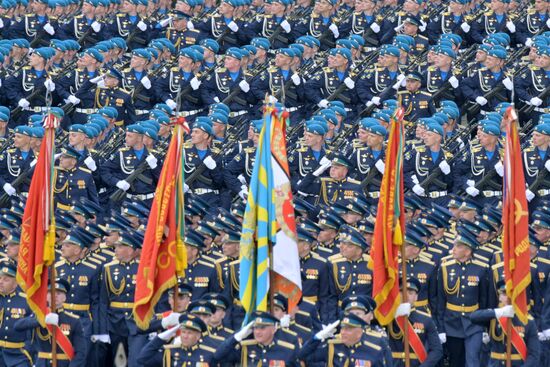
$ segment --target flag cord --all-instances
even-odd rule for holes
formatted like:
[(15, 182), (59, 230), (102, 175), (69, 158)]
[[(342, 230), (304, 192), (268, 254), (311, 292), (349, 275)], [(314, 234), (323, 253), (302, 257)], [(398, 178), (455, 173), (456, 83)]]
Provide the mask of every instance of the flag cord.
[[(402, 244), (400, 248), (401, 257), (402, 277), (401, 281), (402, 285), (401, 289), (402, 295), (402, 303), (406, 303), (408, 301), (407, 292), (407, 267), (405, 253), (405, 246)], [(403, 339), (404, 347), (405, 367), (410, 367), (410, 348), (408, 335), (409, 329), (408, 331), (409, 324), (408, 317), (406, 314), (404, 317)]]

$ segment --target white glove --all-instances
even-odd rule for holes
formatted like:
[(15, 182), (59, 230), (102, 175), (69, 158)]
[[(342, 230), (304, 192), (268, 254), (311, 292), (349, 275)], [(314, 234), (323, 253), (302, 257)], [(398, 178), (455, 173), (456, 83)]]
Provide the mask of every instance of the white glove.
[(291, 320), (290, 315), (286, 314), (280, 319), (280, 321), (279, 322), (281, 327), (287, 328), (291, 326), (290, 325)]
[(409, 316), (411, 312), (411, 304), (409, 303), (403, 303), (398, 306), (398, 307), (395, 314), (395, 318), (402, 316)]
[(187, 27), (189, 30), (193, 30), (195, 29), (194, 24), (190, 19), (187, 23)]
[(337, 26), (333, 23), (329, 26), (329, 30), (333, 33), (334, 37), (334, 38), (338, 38), (339, 36), (339, 31)]
[[(240, 174), (237, 178), (241, 184), (246, 186), (247, 184), (247, 182), (243, 174)], [(242, 186), (241, 187), (242, 189)]]
[(510, 91), (512, 91), (514, 86), (512, 80), (508, 77), (506, 77), (502, 82), (506, 88), (507, 89)]
[(217, 166), (217, 165), (214, 159), (209, 155), (202, 161), (209, 170), (214, 170)]
[(545, 337), (543, 332), (538, 332), (538, 337), (539, 341), (545, 341), (547, 340), (546, 337)]
[(380, 97), (376, 96), (375, 96), (369, 101), (376, 105), (380, 105), (381, 101)]
[(287, 20), (285, 19), (279, 24), (286, 33), (290, 33), (291, 29), (291, 27)]
[(53, 92), (55, 89), (55, 83), (50, 79), (46, 79), (44, 83), (45, 88), (50, 92)]
[(543, 102), (539, 97), (534, 97), (530, 99), (531, 106), (532, 105), (536, 107), (540, 106)]
[(527, 38), (525, 42), (525, 46), (530, 47), (532, 46), (533, 42), (534, 41), (530, 38)]
[(162, 318), (161, 323), (161, 324), (164, 329), (168, 329), (176, 325), (179, 325), (179, 318), (182, 314), (175, 312), (173, 312), (167, 316)]
[(101, 30), (101, 24), (99, 22), (95, 21), (91, 24), (91, 29), (92, 27), (93, 31), (97, 33), (98, 32)]
[(500, 177), (503, 177), (504, 173), (504, 169), (503, 165), (500, 161), (496, 163), (494, 167), (497, 173)]
[(474, 187), (468, 187), (466, 190), (466, 191), (470, 196), (475, 197), (481, 192), (476, 188)]
[(220, 100), (217, 96), (212, 99), (217, 103), (220, 103)]
[(396, 79), (397, 79), (396, 83), (394, 84), (392, 88), (396, 90), (397, 90), (402, 86), (402, 82), (406, 80), (406, 79), (405, 75), (401, 74), (399, 74)]
[(145, 31), (147, 30), (147, 24), (146, 24), (142, 21), (140, 20), (137, 24), (137, 28), (144, 32)]
[(331, 161), (325, 156), (323, 156), (319, 162), (320, 165), (323, 166), (328, 166), (326, 165), (330, 166), (331, 165)]
[(118, 188), (124, 191), (126, 191), (130, 188), (130, 184), (125, 180), (119, 180), (116, 185)]
[(488, 344), (490, 342), (490, 338), (488, 333), (484, 332), (483, 332), (482, 336), (482, 340), (483, 344)]
[(45, 317), (45, 323), (48, 325), (53, 325), (57, 326), (59, 322), (59, 318), (58, 314), (54, 313), (48, 313)]
[(376, 32), (376, 34), (380, 32), (380, 25), (379, 25), (375, 22), (373, 22), (370, 26), (370, 27), (375, 34)]
[(550, 172), (550, 160), (548, 160), (544, 163), (546, 164), (544, 165), (546, 169)]
[(459, 82), (457, 78), (454, 75), (450, 77), (449, 80), (448, 80), (452, 87), (454, 89), (458, 88), (459, 84)]
[(425, 196), (425, 189), (418, 184), (415, 184), (413, 187), (413, 192), (419, 196)]
[(278, 101), (278, 100), (275, 96), (271, 95), (269, 95), (268, 98), (268, 103), (273, 104), (277, 103)]
[(475, 102), (482, 106), (484, 106), (488, 102), (486, 98), (482, 96), (478, 96), (480, 97), (476, 97)]
[(504, 317), (508, 318), (512, 318), (514, 315), (515, 314), (514, 309), (512, 305), (508, 305), (503, 307), (494, 309), (495, 313), (495, 317), (498, 318)]
[(157, 159), (154, 155), (150, 154), (146, 157), (146, 161), (149, 166), (151, 169), (155, 169), (156, 168), (158, 164), (158, 160)]
[(177, 107), (177, 105), (175, 101), (171, 99), (169, 99), (164, 102), (173, 110), (175, 110)]
[(19, 107), (24, 108), (28, 108), (30, 105), (29, 101), (24, 98), (23, 97), (20, 101), (19, 99), (18, 105)]
[(100, 75), (96, 77), (91, 79), (90, 80), (91, 83), (96, 84), (103, 80), (103, 77), (104, 76)]
[(231, 21), (228, 25), (228, 27), (231, 31), (236, 32), (239, 30), (239, 26), (233, 21)]
[(173, 338), (176, 334), (180, 326), (179, 327), (179, 322), (178, 325), (174, 326), (167, 330), (159, 334), (158, 335), (159, 338), (164, 341), (168, 341)]
[(516, 32), (516, 28), (513, 22), (512, 21), (508, 21), (506, 24), (506, 27), (511, 33), (515, 33)]
[(85, 165), (93, 172), (96, 171), (97, 168), (96, 163), (94, 160), (91, 156), (88, 156), (84, 161)]
[(375, 164), (375, 166), (380, 173), (383, 174), (385, 170), (385, 163), (380, 159), (378, 159)]
[(104, 343), (110, 343), (110, 336), (107, 334), (98, 334), (96, 335), (92, 335), (91, 337), (91, 341), (95, 343), (96, 342), (98, 341)]
[(466, 33), (468, 33), (469, 32), (471, 28), (469, 24), (465, 22), (463, 22), (460, 26), (462, 30)]
[(250, 89), (250, 87), (247, 81), (245, 80), (241, 80), (243, 81), (239, 82), (239, 86), (243, 92), (247, 93)]
[(323, 108), (327, 108), (329, 103), (329, 101), (325, 99), (322, 99), (318, 104), (319, 107)]
[(550, 340), (550, 329), (547, 329), (542, 332), (544, 336), (547, 339), (545, 340)]
[(445, 176), (446, 175), (450, 174), (450, 167), (446, 160), (444, 160), (440, 162), (439, 167)]
[(301, 77), (297, 74), (293, 74), (291, 77), (291, 79), (294, 84), (294, 85), (299, 86), (301, 83)]
[(396, 33), (400, 33), (403, 28), (404, 28), (404, 24), (402, 22), (402, 24), (396, 27), (394, 27), (394, 30)]
[(329, 161), (329, 162), (325, 164), (321, 164), (319, 168), (316, 169), (313, 173), (313, 174), (315, 177), (319, 177), (322, 174), (331, 166), (332, 162)]
[(184, 193), (185, 193), (189, 192), (190, 188), (187, 184), (184, 183)]
[(255, 322), (250, 322), (234, 335), (234, 338), (239, 342), (240, 342), (252, 334), (253, 330), (252, 330), (254, 323)]
[(240, 192), (238, 194), (241, 199), (246, 200), (248, 195), (248, 187), (246, 185), (242, 185), (241, 188)]
[(33, 167), (36, 165), (37, 161), (36, 157), (35, 159), (32, 159), (34, 160), (30, 162), (30, 166)]
[(546, 25), (549, 29), (550, 27), (550, 17), (548, 20), (547, 18)]
[[(164, 19), (159, 22), (159, 25), (164, 28), (165, 27), (169, 24), (172, 19), (172, 17), (167, 17), (169, 18)], [(189, 29), (189, 24), (187, 26)]]
[(81, 101), (80, 99), (73, 95), (71, 95), (68, 97), (68, 101), (74, 105), (78, 105)]
[(3, 186), (4, 191), (10, 196), (12, 196), (16, 194), (16, 189), (9, 183), (5, 183)]
[(441, 343), (442, 344), (446, 343), (447, 339), (446, 338), (446, 333), (440, 333), (438, 334), (439, 338), (439, 339)]
[(425, 21), (421, 20), (420, 19), (421, 25), (419, 27), (420, 32), (424, 32), (426, 30), (427, 24)]
[(146, 76), (145, 76), (141, 79), (141, 84), (148, 90), (152, 87), (150, 79)]
[(190, 84), (193, 90), (198, 90), (201, 84), (201, 81), (195, 76), (190, 80)]
[(1, 18), (0, 20), (0, 28), (3, 28), (4, 26), (3, 20)]
[(44, 31), (46, 31), (49, 35), (53, 35), (55, 34), (55, 30), (54, 29), (50, 23), (46, 23), (43, 27)]
[(529, 203), (535, 196), (535, 195), (531, 190), (527, 189), (526, 190), (526, 198)]
[(467, 180), (466, 183), (468, 187), (474, 187), (475, 185), (475, 181), (473, 180)]
[(354, 89), (355, 85), (355, 82), (349, 77), (347, 77), (344, 79), (344, 83), (348, 89)]
[(324, 341), (324, 340), (333, 336), (336, 329), (340, 322), (340, 320), (338, 320), (328, 325), (321, 330), (316, 333), (314, 337), (317, 341), (318, 340)]

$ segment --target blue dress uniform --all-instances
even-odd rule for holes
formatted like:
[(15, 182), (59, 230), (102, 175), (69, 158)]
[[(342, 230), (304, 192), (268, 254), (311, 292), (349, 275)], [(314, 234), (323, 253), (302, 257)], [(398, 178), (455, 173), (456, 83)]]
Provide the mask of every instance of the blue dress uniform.
[(350, 158), (354, 168), (352, 176), (360, 182), (363, 187), (363, 180), (369, 177), (368, 183), (366, 185), (363, 189), (369, 203), (372, 205), (376, 204), (380, 195), (380, 187), (383, 174), (375, 166), (379, 160), (384, 162), (385, 157), (385, 153), (384, 149), (378, 152), (373, 151), (370, 147), (360, 147), (353, 152)]
[[(531, 190), (535, 196), (529, 203), (529, 208), (533, 210), (539, 206), (540, 201), (546, 199), (550, 194), (550, 177), (544, 164), (550, 160), (550, 148), (546, 149), (546, 151), (542, 151), (537, 147), (531, 146), (523, 149), (523, 161), (525, 181), (528, 187), (534, 184), (534, 182), (538, 180), (537, 187)], [(550, 126), (540, 125), (535, 128), (535, 131), (543, 132), (546, 134), (550, 133)]]
[(198, 44), (204, 37), (200, 30), (196, 29), (190, 30), (192, 29), (178, 30), (172, 27), (168, 27), (164, 36), (171, 41), (178, 51), (186, 47)]
[[(512, 37), (513, 35), (506, 26), (506, 24), (510, 19), (510, 15), (505, 13), (501, 16), (497, 16), (492, 10), (489, 10), (473, 22), (469, 34), (473, 42), (480, 44), (482, 44), (485, 37), (492, 34), (500, 32), (504, 32), (510, 34)], [(513, 45), (516, 42), (512, 42)]]
[[(483, 328), (472, 323), (469, 317), (475, 310), (488, 308), (488, 293), (490, 286), (488, 265), (476, 259), (471, 259), (461, 263), (453, 258), (442, 259), (438, 275), (437, 321), (439, 333), (445, 333), (452, 366), (465, 366), (470, 367), (479, 366), (479, 357)], [(476, 239), (462, 232), (458, 237), (456, 241), (475, 250), (477, 243)]]
[[(461, 72), (457, 67), (453, 68), (447, 72), (443, 72), (441, 69), (434, 66), (429, 66), (423, 75), (422, 86), (426, 88), (427, 91), (433, 95), (436, 92), (453, 76), (460, 81), (461, 79)], [(441, 94), (438, 100), (451, 100), (456, 102), (461, 100), (462, 96), (460, 86), (456, 89), (451, 87)], [(439, 102), (432, 99), (432, 103), (437, 104)]]
[[(515, 80), (514, 90), (518, 98), (522, 103), (532, 105), (531, 99), (542, 94), (545, 89), (550, 85), (550, 73), (535, 66), (531, 66), (517, 78), (513, 79)], [(538, 120), (539, 116), (544, 113), (550, 113), (550, 95), (547, 95), (539, 106), (534, 107), (534, 110), (526, 117), (530, 120), (531, 119)]]
[[(255, 18), (253, 21), (245, 25), (244, 31), (248, 42), (249, 42), (255, 37), (264, 37), (271, 40), (271, 49), (279, 49), (287, 47), (294, 42), (297, 37), (301, 35), (295, 29), (296, 23), (291, 19), (287, 19), (285, 16), (278, 18), (273, 15), (264, 14)], [(286, 20), (290, 25), (291, 30), (288, 34), (283, 30), (278, 30), (282, 21)], [(278, 34), (273, 37), (276, 32)]]
[(383, 21), (383, 16), (379, 14), (367, 15), (362, 12), (355, 11), (349, 18), (345, 19), (339, 28), (343, 34), (356, 35), (362, 36), (365, 40), (365, 45), (362, 47), (370, 48), (378, 47), (380, 43), (381, 31), (375, 32), (370, 28), (375, 23), (380, 27)]
[(47, 24), (50, 24), (56, 33), (57, 26), (57, 22), (51, 17), (47, 16), (41, 17), (35, 14), (29, 13), (30, 14), (25, 14), (17, 21), (11, 23), (11, 28), (9, 32), (12, 38), (23, 38), (31, 42), (36, 39), (39, 40), (35, 47), (39, 47), (48, 46), (51, 39), (57, 37), (55, 32), (53, 36), (46, 32), (43, 27)]
[[(127, 14), (119, 13), (116, 16), (112, 24), (108, 24), (104, 32), (107, 39), (111, 38), (120, 37), (127, 39), (130, 34), (134, 35), (127, 45), (129, 50), (133, 50), (137, 48), (141, 48), (146, 46), (150, 40), (151, 33), (151, 25), (147, 23), (143, 17), (139, 16), (132, 17)], [(147, 29), (144, 31), (137, 29), (137, 24), (141, 21), (147, 24)]]
[(97, 191), (91, 171), (86, 168), (80, 167), (75, 167), (70, 170), (65, 170), (60, 167), (56, 167), (54, 179), (55, 184), (54, 191), (54, 199), (58, 208), (63, 208), (70, 211), (70, 207), (73, 202), (79, 202), (83, 198), (99, 204)]
[[(304, 179), (307, 175), (311, 175), (316, 169), (320, 167), (320, 161), (325, 157), (329, 158), (331, 151), (323, 148), (319, 151), (314, 151), (309, 147), (304, 146), (296, 149), (289, 158), (289, 167), (291, 174), (291, 181), (293, 188), (297, 188), (299, 181)], [(304, 131), (319, 134), (325, 131), (324, 129), (319, 130), (319, 126), (316, 124), (307, 124)], [(326, 172), (320, 176), (323, 177), (327, 176)]]
[[(26, 295), (20, 292), (17, 288), (9, 294), (0, 294), (0, 330), (0, 364), (7, 367), (30, 367), (32, 364), (32, 359), (25, 347), (25, 343), (29, 338), (28, 332), (15, 331), (15, 325), (18, 321), (27, 316), (31, 313), (26, 300)], [(7, 276), (15, 278), (17, 269), (15, 264), (7, 262), (0, 263), (0, 275)]]
[(548, 24), (548, 19), (550, 19), (547, 13), (543, 13), (539, 12), (534, 8), (528, 8), (525, 17), (520, 17), (518, 21), (514, 23), (516, 26), (516, 31), (515, 35), (517, 43), (521, 44), (525, 44), (527, 39), (541, 33), (550, 28)]
[[(195, 260), (187, 264), (187, 268), (185, 269), (184, 282), (191, 286), (193, 288), (192, 295), (192, 300), (198, 300), (208, 293), (219, 293), (221, 290), (215, 266), (212, 262), (207, 261), (199, 254)], [(202, 240), (196, 232), (188, 232), (184, 240), (185, 245), (195, 247), (200, 251), (204, 246)]]
[[(95, 18), (90, 19), (81, 14), (77, 14), (65, 23), (61, 24), (55, 37), (62, 40), (73, 39), (80, 40), (83, 36), (83, 39), (79, 42), (82, 48), (85, 49), (93, 46), (98, 42), (102, 40), (108, 39), (105, 34), (106, 26), (102, 20), (94, 19)], [(101, 25), (98, 33), (90, 26), (95, 22)]]
[[(85, 69), (76, 68), (68, 75), (60, 79), (56, 84), (60, 98), (67, 99), (71, 95), (75, 95), (79, 90), (86, 80), (92, 79), (98, 76), (98, 71), (91, 72)], [(71, 116), (71, 122), (74, 123), (83, 124), (87, 122), (88, 115), (97, 111), (95, 107), (95, 98), (85, 98), (76, 106), (75, 110)], [(85, 51), (89, 53), (94, 51)]]
[(232, 306), (228, 309), (226, 319), (230, 328), (234, 330), (237, 330), (242, 327), (242, 323), (245, 316), (245, 311), (240, 300), (240, 287), (239, 283), (240, 273), (240, 260), (236, 260), (230, 262), (228, 270), (227, 277), (224, 281), (223, 295), (232, 302)]
[(461, 24), (465, 22), (469, 23), (471, 21), (468, 16), (460, 15), (456, 16), (449, 11), (444, 11), (429, 20), (426, 30), (426, 34), (430, 35), (430, 40), (433, 44), (442, 34), (447, 34), (451, 33), (460, 35), (461, 37), (465, 38), (465, 32), (460, 28)]
[[(396, 82), (396, 78), (400, 73), (399, 69), (395, 72), (390, 72), (387, 68), (381, 67), (374, 67), (366, 70), (361, 76), (356, 84), (356, 89), (360, 102), (366, 103), (374, 97), (379, 97), (383, 100), (393, 98), (395, 97), (395, 91), (392, 87)], [(390, 51), (386, 50), (381, 51), (381, 55), (388, 52), (397, 52), (397, 57), (399, 54), (399, 50), (395, 47), (389, 47)], [(382, 94), (381, 92), (385, 91), (387, 91)]]
[[(121, 87), (125, 90), (131, 92), (134, 108), (134, 112), (136, 116), (137, 120), (147, 120), (150, 110), (153, 109), (155, 98), (153, 88), (147, 89), (141, 85), (141, 80), (148, 76), (146, 71), (139, 73), (129, 67), (121, 72), (123, 76)], [(141, 49), (138, 49), (133, 52), (136, 52)]]
[(429, 117), (436, 112), (430, 93), (420, 90), (415, 92), (405, 91), (399, 91), (397, 94), (397, 98), (401, 103), (404, 108), (404, 120), (415, 123), (420, 118), (424, 118)]
[[(35, 158), (33, 151), (23, 152), (18, 148), (11, 148), (0, 155), (0, 186), (3, 187), (5, 183), (11, 183), (21, 174), (26, 171), (32, 169), (30, 164)], [(27, 193), (29, 189), (32, 175), (30, 175), (28, 180), (25, 180), (21, 185), (16, 188), (19, 193)]]
[[(239, 47), (245, 43), (245, 36), (243, 31), (245, 28), (244, 22), (236, 19), (226, 20), (221, 14), (212, 14), (206, 22), (202, 22), (196, 25), (196, 28), (200, 30), (204, 34), (209, 35), (209, 38), (212, 38), (218, 41), (220, 48), (220, 53), (225, 53), (230, 47)], [(233, 32), (227, 25), (232, 21), (237, 24), (238, 28), (237, 32)], [(226, 3), (232, 3), (234, 0), (230, 0)]]
[[(502, 69), (497, 75), (486, 68), (480, 68), (477, 73), (465, 79), (461, 85), (462, 87), (462, 93), (465, 97), (465, 98), (473, 103), (475, 103), (476, 98), (484, 95), (495, 88), (502, 83), (507, 76)], [(503, 101), (511, 101), (511, 93), (504, 87), (500, 92), (491, 97), (485, 105), (481, 107), (482, 114), (494, 110), (499, 103)]]
[[(304, 17), (301, 21), (296, 24), (295, 29), (297, 35), (309, 35), (314, 37), (320, 41), (320, 50), (325, 51), (334, 47), (336, 40), (333, 33), (329, 28), (332, 24), (339, 24), (340, 22), (338, 17), (334, 16), (327, 18), (323, 18), (320, 14), (312, 13), (310, 17)], [(343, 37), (343, 34), (339, 35)]]
[[(417, 310), (431, 314), (435, 313), (436, 309), (437, 295), (437, 275), (438, 269), (435, 263), (420, 254), (420, 255), (415, 258), (406, 260), (407, 274), (408, 277), (417, 279), (420, 285), (420, 289), (418, 291), (418, 298), (414, 305)], [(414, 246), (420, 247), (423, 245), (421, 240), (412, 233), (406, 237), (407, 245), (414, 243)], [(413, 242), (409, 239), (413, 237)]]
[(254, 165), (256, 149), (254, 146), (246, 148), (232, 159), (225, 167), (223, 171), (225, 186), (230, 190), (233, 195), (237, 195), (240, 191), (244, 183), (240, 181), (240, 177), (242, 176), (247, 184), (250, 182)]

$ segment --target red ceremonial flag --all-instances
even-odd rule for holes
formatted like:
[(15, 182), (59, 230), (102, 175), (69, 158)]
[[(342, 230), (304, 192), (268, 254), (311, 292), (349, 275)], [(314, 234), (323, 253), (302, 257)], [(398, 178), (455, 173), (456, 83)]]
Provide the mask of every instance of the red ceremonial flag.
[(374, 231), (373, 243), (371, 250), (369, 266), (373, 271), (373, 296), (377, 305), (375, 315), (381, 325), (386, 325), (393, 321), (395, 311), (400, 302), (399, 271), (398, 257), (400, 249), (404, 242), (405, 225), (403, 171), (403, 149), (404, 145), (403, 116), (403, 111), (400, 107), (392, 118), (390, 126), (390, 133), (386, 149), (386, 155), (385, 170), (380, 189), (380, 194)]
[(177, 284), (177, 276), (183, 276), (183, 272), (187, 264), (185, 249), (183, 242), (184, 220), (183, 186), (184, 186), (182, 151), (184, 122), (183, 118), (178, 118), (176, 124), (175, 129), (169, 146), (156, 190), (147, 225), (136, 280), (136, 287), (134, 301), (134, 318), (138, 327), (144, 329), (148, 328), (155, 306), (163, 292)]
[(511, 300), (517, 317), (526, 325), (528, 318), (528, 310), (526, 290), (531, 281), (530, 268), (530, 256), (528, 210), (526, 195), (521, 145), (518, 134), (518, 121), (516, 111), (509, 106), (504, 117), (506, 125), (506, 131), (504, 165), (504, 176), (503, 185), (504, 189), (502, 222), (503, 226), (503, 236), (502, 245), (504, 257), (504, 275), (506, 283), (506, 293)]

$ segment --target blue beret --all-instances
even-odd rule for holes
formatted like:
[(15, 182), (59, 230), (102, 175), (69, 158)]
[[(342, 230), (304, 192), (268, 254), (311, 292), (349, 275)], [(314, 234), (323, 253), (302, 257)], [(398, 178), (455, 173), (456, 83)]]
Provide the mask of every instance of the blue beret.
[(339, 39), (336, 41), (336, 45), (339, 46), (341, 46), (345, 48), (350, 49), (352, 48), (352, 44), (350, 40), (348, 39)]
[(222, 113), (212, 113), (210, 116), (211, 121), (214, 123), (227, 124), (228, 120), (228, 116)]
[(351, 62), (352, 58), (352, 55), (350, 50), (346, 48), (334, 48), (330, 50), (329, 54), (332, 56), (340, 55), (344, 57), (349, 61), (347, 62)]
[(48, 60), (55, 55), (55, 51), (53, 48), (49, 47), (42, 47), (40, 48), (34, 49), (33, 53), (37, 54), (38, 55), (46, 60)]
[(444, 136), (444, 131), (440, 124), (436, 124), (438, 123), (434, 124), (429, 124), (426, 126), (426, 130), (432, 132), (439, 134), (440, 136)]
[(444, 107), (442, 110), (443, 114), (444, 113), (450, 118), (454, 120), (456, 120), (459, 116), (459, 110), (455, 108), (451, 107)]
[(137, 124), (131, 124), (126, 127), (126, 131), (129, 132), (140, 134), (144, 135), (144, 131), (143, 127)]
[(109, 107), (104, 107), (99, 109), (98, 112), (100, 114), (106, 116), (110, 118), (115, 118), (115, 120), (118, 116), (118, 112), (116, 108), (107, 106)]
[(360, 122), (360, 127), (367, 130), (372, 126), (379, 125), (379, 123), (377, 119), (370, 117), (366, 117), (368, 118), (363, 118)]
[(211, 135), (213, 134), (212, 126), (212, 122), (210, 118), (201, 116), (195, 120), (195, 122), (193, 125), (193, 129), (199, 129)]
[(104, 61), (104, 57), (97, 49), (93, 48), (89, 48), (85, 50), (84, 51), (83, 53), (88, 55), (92, 57), (98, 61), (100, 63)]
[(361, 36), (357, 34), (353, 34), (349, 36), (350, 39), (355, 41), (356, 42), (361, 46), (364, 46), (365, 44), (365, 39)]
[(498, 137), (500, 136), (501, 132), (499, 127), (495, 125), (491, 124), (486, 124), (482, 126), (482, 130), (484, 133)]
[(140, 49), (135, 49), (132, 51), (132, 55), (135, 56), (137, 56), (145, 59), (149, 61), (151, 60), (151, 56), (149, 52), (146, 49), (142, 48), (138, 48)]
[(291, 58), (295, 56), (295, 53), (293, 49), (289, 48), (280, 48), (282, 49), (278, 49), (277, 52), (279, 54), (281, 54), (285, 56), (291, 57)]
[(391, 117), (389, 114), (382, 112), (377, 112), (372, 115), (373, 118), (385, 121), (385, 122), (389, 123), (391, 119)]
[(373, 125), (368, 128), (368, 130), (370, 133), (384, 137), (386, 137), (387, 133), (387, 132), (386, 128), (382, 126), (377, 123), (376, 125)]
[(315, 46), (316, 44), (309, 37), (305, 36), (302, 36), (297, 39), (296, 38), (296, 43), (304, 45), (311, 48)]
[(311, 123), (306, 124), (306, 132), (307, 132), (318, 135), (322, 135), (326, 134), (327, 130), (322, 125), (315, 122), (311, 122)]
[(0, 112), (0, 121), (4, 122), (8, 122), (9, 120), (8, 114), (7, 116), (5, 113)]
[(412, 47), (408, 44), (403, 42), (396, 42), (395, 45), (398, 49), (406, 52), (406, 53), (410, 52), (411, 48)]
[(251, 40), (251, 45), (256, 46), (254, 47), (259, 48), (265, 50), (269, 50), (271, 46), (270, 41), (266, 38), (260, 37), (256, 37)]
[(294, 57), (298, 57), (301, 58), (305, 50), (303, 45), (302, 44), (298, 44), (294, 43), (289, 45), (289, 48), (293, 50), (294, 52)]
[(231, 57), (241, 60), (243, 56), (240, 49), (236, 47), (231, 47), (225, 52), (226, 57)]
[(445, 55), (454, 59), (456, 58), (456, 53), (450, 48), (446, 47), (442, 47), (438, 50), (438, 54), (440, 54)]
[(334, 111), (334, 113), (343, 117), (344, 119), (347, 115), (347, 111), (343, 107), (335, 105), (331, 105), (330, 108), (330, 109)]
[(390, 46), (382, 49), (380, 52), (381, 55), (388, 55), (398, 57), (400, 56), (400, 49), (395, 46)]
[(540, 56), (550, 56), (550, 47), (546, 46), (542, 47), (539, 47), (537, 50), (537, 54)]
[(82, 124), (74, 124), (69, 127), (69, 132), (73, 132), (86, 133), (86, 129), (84, 125)]
[(220, 47), (217, 41), (213, 39), (204, 39), (200, 41), (200, 45), (210, 50), (215, 53), (218, 53)]
[(187, 48), (182, 48), (179, 53), (179, 56), (184, 57), (186, 57), (190, 59), (194, 62), (197, 62), (198, 58), (198, 56), (195, 50), (189, 47), (185, 47)]
[(493, 46), (488, 52), (488, 56), (496, 57), (497, 58), (505, 60), (507, 56), (507, 53), (505, 49), (499, 47)]
[(544, 123), (536, 126), (534, 130), (539, 133), (550, 136), (550, 124), (548, 123)]
[(36, 138), (43, 138), (45, 130), (42, 126), (31, 127), (31, 137)]

